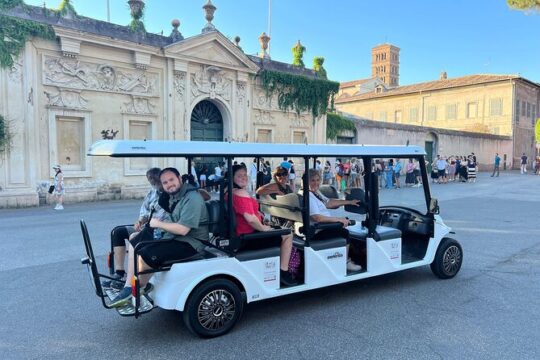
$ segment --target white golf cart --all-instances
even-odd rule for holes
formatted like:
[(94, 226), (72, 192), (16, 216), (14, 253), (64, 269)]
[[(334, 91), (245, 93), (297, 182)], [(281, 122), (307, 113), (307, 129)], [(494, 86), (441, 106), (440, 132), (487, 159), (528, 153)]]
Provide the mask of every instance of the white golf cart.
[[(107, 140), (94, 143), (88, 151), (88, 156), (131, 157), (182, 157), (188, 159), (188, 170), (192, 158), (201, 157), (223, 158), (230, 170), (234, 159), (265, 158), (280, 162), (283, 157), (298, 159), (295, 166), (304, 165), (303, 188), (308, 189), (307, 167), (315, 167), (316, 159), (360, 159), (363, 163), (362, 187), (351, 188), (344, 191), (346, 198), (360, 200), (359, 206), (346, 206), (345, 211), (351, 220), (348, 239), (339, 236), (323, 240), (313, 240), (316, 229), (338, 229), (342, 224), (319, 224), (310, 222), (309, 197), (298, 194), (279, 196), (264, 196), (259, 199), (261, 211), (273, 217), (289, 220), (297, 225), (293, 228), (246, 235), (240, 238), (234, 235), (234, 215), (230, 212), (233, 197), (224, 198), (224, 187), (232, 188), (232, 177), (220, 182), (220, 199), (207, 201), (211, 239), (204, 252), (186, 259), (179, 259), (151, 272), (154, 290), (148, 294), (141, 294), (138, 277), (142, 272), (135, 268), (132, 303), (116, 309), (121, 315), (138, 317), (156, 307), (181, 311), (187, 328), (193, 333), (203, 337), (221, 336), (231, 330), (242, 314), (245, 303), (291, 294), (417, 267), (429, 265), (436, 276), (445, 279), (454, 277), (460, 269), (463, 257), (462, 248), (457, 241), (447, 236), (452, 232), (438, 214), (438, 200), (431, 198), (424, 157), (425, 150), (416, 146), (323, 145), (160, 141), (121, 141)], [(299, 251), (301, 262), (297, 286), (280, 287), (280, 247), (272, 247), (256, 250), (244, 250), (241, 245), (254, 237), (274, 236), (294, 231), (294, 247)], [(110, 308), (110, 301), (118, 293), (113, 289), (103, 288), (100, 280), (113, 278), (98, 271), (86, 224), (80, 220), (87, 256), (81, 261), (89, 267), (97, 295), (102, 299), (103, 306)], [(403, 162), (410, 162), (417, 165), (413, 184), (399, 190), (394, 190), (396, 177), (379, 165), (385, 158)], [(346, 242), (350, 242), (352, 259), (364, 268), (359, 272), (347, 272)], [(335, 188), (324, 184), (320, 191), (330, 198), (339, 196)], [(109, 254), (110, 275), (114, 272), (113, 256)]]

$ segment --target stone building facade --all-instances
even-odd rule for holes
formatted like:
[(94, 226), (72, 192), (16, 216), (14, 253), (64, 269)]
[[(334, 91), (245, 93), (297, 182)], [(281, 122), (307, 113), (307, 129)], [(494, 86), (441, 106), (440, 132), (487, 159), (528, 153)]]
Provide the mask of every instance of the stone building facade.
[(184, 39), (178, 31), (176, 22), (171, 37), (145, 33), (134, 33), (126, 27), (91, 19), (44, 15), (40, 8), (29, 7), (24, 11), (17, 8), (9, 10), (9, 15), (52, 25), (57, 37), (56, 41), (33, 38), (27, 42), (24, 50), (11, 69), (0, 69), (0, 112), (8, 119), (13, 137), (10, 151), (0, 154), (0, 207), (34, 206), (46, 200), (45, 191), (54, 174), (52, 168), (54, 164), (62, 165), (66, 186), (66, 202), (75, 201), (139, 197), (149, 189), (144, 174), (152, 166), (175, 166), (187, 173), (184, 159), (119, 159), (86, 157), (86, 149), (95, 141), (102, 139), (143, 139), (272, 142), (326, 142), (326, 119), (324, 115), (314, 120), (310, 113), (299, 113), (279, 110), (276, 97), (268, 97), (256, 75), (262, 68), (314, 77), (315, 72), (264, 58), (246, 55), (241, 48), (218, 31), (212, 30)]
[(377, 121), (437, 128), (441, 129), (507, 136), (511, 137), (513, 142), (512, 150), (509, 156), (514, 167), (519, 165), (518, 161), (522, 153), (526, 153), (529, 157), (534, 158), (535, 153), (534, 130), (540, 98), (540, 86), (526, 79), (511, 75), (472, 75), (459, 78), (438, 80), (431, 82), (403, 86), (381, 92), (369, 92), (353, 94), (342, 93), (336, 100), (336, 108), (343, 113), (352, 114)]
[[(366, 119), (383, 122), (479, 133), (511, 137), (513, 145), (509, 154), (510, 162), (514, 167), (519, 166), (519, 159), (524, 152), (532, 159), (535, 155), (534, 126), (537, 120), (540, 103), (540, 84), (515, 75), (504, 75), (482, 74), (451, 78), (443, 71), (438, 80), (404, 86), (390, 86), (381, 76), (389, 78), (389, 74), (373, 71), (381, 68), (381, 61), (395, 61), (393, 67), (388, 63), (387, 68), (396, 69), (393, 76), (398, 76), (396, 81), (399, 85), (399, 48), (386, 44), (372, 48), (372, 78), (349, 81), (340, 84), (340, 89), (335, 104), (337, 110)], [(450, 149), (447, 154), (456, 152)]]

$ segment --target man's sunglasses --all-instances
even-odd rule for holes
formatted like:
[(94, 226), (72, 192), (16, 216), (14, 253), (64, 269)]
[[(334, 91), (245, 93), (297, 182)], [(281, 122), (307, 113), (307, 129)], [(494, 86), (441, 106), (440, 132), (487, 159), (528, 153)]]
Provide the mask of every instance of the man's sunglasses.
[(279, 177), (283, 177), (288, 175), (288, 173), (286, 172), (282, 172), (280, 173), (276, 173), (276, 176)]

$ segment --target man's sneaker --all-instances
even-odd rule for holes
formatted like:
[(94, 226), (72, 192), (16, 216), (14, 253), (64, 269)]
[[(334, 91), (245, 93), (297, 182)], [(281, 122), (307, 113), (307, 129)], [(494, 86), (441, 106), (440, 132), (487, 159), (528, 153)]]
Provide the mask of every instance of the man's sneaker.
[(347, 271), (352, 272), (357, 272), (362, 270), (362, 266), (354, 263), (351, 259), (348, 259), (347, 264)]
[(125, 275), (123, 276), (120, 275), (116, 273), (111, 276), (111, 277), (115, 279), (111, 280), (106, 280), (101, 283), (104, 288), (109, 288), (117, 290), (121, 290), (124, 286), (126, 279)]
[(54, 209), (55, 210), (62, 210), (64, 209), (63, 205), (59, 204), (57, 204)]
[(151, 283), (147, 283), (147, 284), (144, 288), (140, 290), (140, 294), (143, 295), (149, 294), (149, 293), (153, 291), (154, 288), (152, 284)]
[(110, 306), (113, 307), (120, 307), (125, 305), (130, 302), (130, 301), (132, 297), (132, 288), (130, 287), (124, 287), (118, 294), (111, 302)]
[(298, 285), (297, 281), (294, 280), (291, 273), (288, 271), (280, 270), (280, 283), (285, 286), (293, 286)]

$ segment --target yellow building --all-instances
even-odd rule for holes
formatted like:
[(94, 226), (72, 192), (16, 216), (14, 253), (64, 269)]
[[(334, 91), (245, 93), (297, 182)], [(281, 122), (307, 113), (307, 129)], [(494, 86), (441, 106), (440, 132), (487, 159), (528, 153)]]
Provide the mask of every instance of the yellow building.
[[(537, 115), (540, 97), (540, 85), (517, 75), (478, 74), (449, 79), (444, 71), (438, 80), (404, 86), (390, 87), (381, 78), (375, 77), (342, 83), (335, 104), (338, 111), (377, 121), (423, 126), (435, 128), (509, 136), (513, 137), (513, 159), (514, 165), (524, 151), (530, 158), (535, 155), (534, 136), (534, 126)], [(397, 53), (389, 44), (386, 48), (388, 57)], [(373, 48), (373, 57), (381, 52), (381, 46)], [(396, 73), (399, 75), (399, 65)], [(395, 60), (399, 63), (399, 56)]]

